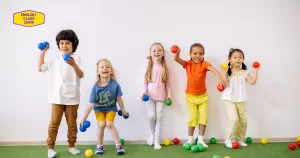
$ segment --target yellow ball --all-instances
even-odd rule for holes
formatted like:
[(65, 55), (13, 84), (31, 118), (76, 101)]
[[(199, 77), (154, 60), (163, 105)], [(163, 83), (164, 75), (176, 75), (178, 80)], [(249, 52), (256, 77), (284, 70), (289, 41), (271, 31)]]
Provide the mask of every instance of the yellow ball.
[(166, 139), (165, 138), (164, 143), (166, 146), (170, 145), (170, 140), (168, 139)]
[(221, 68), (224, 70), (228, 69), (228, 63), (223, 63), (225, 64), (222, 64)]
[(224, 158), (231, 158), (229, 156), (225, 156)]
[(300, 141), (300, 136), (298, 136), (297, 139), (297, 141)]
[(91, 149), (87, 149), (85, 152), (85, 156), (89, 158), (93, 156), (93, 151)]
[(268, 139), (266, 138), (262, 138), (261, 141), (262, 144), (267, 144), (268, 143)]

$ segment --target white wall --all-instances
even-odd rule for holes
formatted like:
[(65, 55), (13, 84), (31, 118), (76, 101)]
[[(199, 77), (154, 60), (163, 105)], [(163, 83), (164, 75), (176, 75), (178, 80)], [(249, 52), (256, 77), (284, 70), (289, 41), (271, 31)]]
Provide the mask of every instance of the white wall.
[[(124, 95), (125, 107), (131, 115), (130, 119), (126, 120), (116, 117), (115, 123), (122, 137), (128, 140), (145, 140), (148, 136), (148, 128), (145, 107), (140, 98), (143, 88), (143, 69), (141, 65), (145, 65), (150, 46), (153, 42), (160, 41), (165, 46), (168, 65), (172, 70), (171, 78), (173, 87), (173, 106), (165, 108), (165, 113), (162, 138), (187, 138), (187, 120), (188, 116), (184, 94), (186, 83), (186, 78), (184, 69), (173, 61), (172, 54), (168, 49), (174, 44), (178, 44), (182, 50), (182, 58), (188, 59), (189, 46), (195, 42), (200, 42), (205, 46), (206, 52), (205, 59), (219, 70), (221, 64), (227, 60), (228, 51), (231, 47), (240, 48), (245, 52), (246, 63), (251, 69), (251, 64), (257, 59), (262, 65), (256, 86), (248, 86), (248, 135), (257, 138), (263, 137), (282, 138), (296, 137), (300, 130), (297, 114), (300, 109), (296, 97), (300, 87), (297, 78), (299, 74), (299, 49), (300, 33), (299, 12), (300, 3), (296, 0), (249, 0), (245, 1), (233, 0), (222, 1), (176, 0), (150, 0), (106, 1), (92, 0), (84, 2), (77, 0), (51, 0), (46, 1), (34, 0), (23, 1), (9, 0), (0, 1), (1, 19), (0, 31), (1, 59), (0, 66), (1, 70), (0, 95), (0, 142), (22, 142), (45, 141), (47, 136), (47, 130), (50, 117), (51, 107), (47, 102), (47, 91), (48, 75), (39, 73), (36, 68), (39, 51), (36, 44), (45, 40), (50, 42), (51, 48), (48, 54), (55, 55), (59, 53), (55, 42), (55, 35), (62, 29), (70, 28), (77, 32), (80, 42), (77, 53), (83, 57), (86, 74), (81, 87), (82, 94), (78, 122), (81, 118), (85, 108), (88, 102), (90, 91), (94, 81), (96, 68), (95, 63), (101, 58), (109, 58), (115, 67)], [(209, 104), (209, 124), (207, 128), (206, 137), (224, 138), (228, 121), (223, 102), (219, 99), (221, 94), (216, 90), (217, 80), (213, 74), (208, 73), (207, 80), (208, 93), (210, 97)], [(44, 25), (29, 28), (12, 24), (13, 13), (29, 9), (45, 13), (46, 21)], [(78, 141), (96, 141), (96, 123), (92, 112), (88, 119), (92, 122), (91, 128), (84, 133), (78, 132)], [(67, 129), (64, 118), (56, 140), (65, 142)], [(110, 133), (106, 131), (104, 140), (112, 140)]]

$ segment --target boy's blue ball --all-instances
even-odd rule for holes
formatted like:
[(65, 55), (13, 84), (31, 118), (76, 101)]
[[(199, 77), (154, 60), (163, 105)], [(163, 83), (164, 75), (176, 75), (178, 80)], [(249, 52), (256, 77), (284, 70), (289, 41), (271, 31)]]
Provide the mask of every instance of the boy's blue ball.
[(80, 130), (81, 132), (85, 132), (86, 130), (86, 128), (85, 128), (81, 126), (80, 125)]
[(71, 57), (70, 54), (64, 54), (63, 57), (65, 61), (69, 59)]
[(127, 113), (128, 115), (122, 117), (125, 119), (128, 119), (129, 118), (129, 113)]
[(44, 50), (46, 46), (44, 43), (40, 43), (39, 42), (38, 47), (40, 50)]
[(84, 120), (83, 127), (85, 128), (89, 128), (90, 126), (90, 122), (86, 120), (85, 122)]
[(122, 110), (118, 110), (118, 115), (121, 116), (122, 116)]
[(148, 101), (149, 100), (149, 96), (145, 94), (144, 96), (143, 94), (143, 101)]
[(46, 48), (47, 44), (48, 46), (49, 44), (46, 40), (44, 43)]

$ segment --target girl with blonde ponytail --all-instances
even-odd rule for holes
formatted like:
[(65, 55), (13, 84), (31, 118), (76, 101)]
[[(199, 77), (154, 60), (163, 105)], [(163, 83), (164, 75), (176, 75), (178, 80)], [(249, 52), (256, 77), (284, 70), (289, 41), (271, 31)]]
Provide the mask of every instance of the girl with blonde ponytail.
[(154, 143), (154, 149), (161, 149), (160, 142), (160, 136), (162, 125), (163, 115), (164, 101), (167, 99), (171, 99), (171, 90), (169, 77), (169, 73), (166, 62), (165, 58), (163, 45), (160, 43), (153, 43), (150, 48), (150, 56), (146, 59), (148, 59), (148, 64), (147, 69), (145, 74), (144, 85), (144, 91), (143, 95), (145, 94), (149, 96), (149, 100), (145, 102), (148, 115), (148, 120), (150, 131), (150, 135), (147, 142), (151, 147)]

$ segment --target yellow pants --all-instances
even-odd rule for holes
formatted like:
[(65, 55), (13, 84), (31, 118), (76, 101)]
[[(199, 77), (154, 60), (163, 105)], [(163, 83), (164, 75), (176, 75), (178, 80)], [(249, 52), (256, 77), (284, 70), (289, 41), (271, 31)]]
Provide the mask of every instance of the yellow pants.
[(110, 111), (108, 112), (96, 112), (95, 114), (97, 122), (107, 121), (114, 122), (115, 117), (116, 113), (115, 111)]
[(247, 127), (247, 119), (246, 110), (246, 106), (245, 102), (231, 102), (226, 100), (225, 102), (228, 118), (229, 116), (230, 121), (230, 125), (228, 131), (227, 139), (230, 140), (235, 140), (240, 141), (245, 139)]
[(197, 127), (199, 123), (200, 124), (203, 125), (207, 125), (208, 115), (208, 96), (205, 92), (205, 94), (197, 95), (190, 94), (186, 94), (186, 99), (188, 108), (189, 116), (188, 126), (191, 127)]

